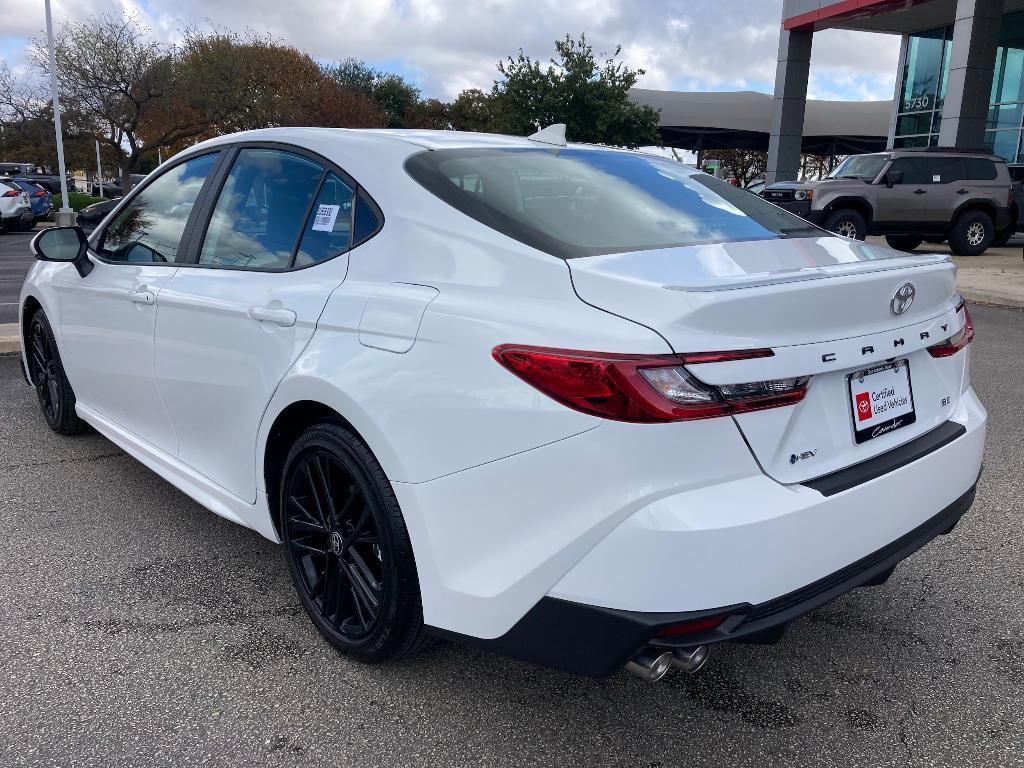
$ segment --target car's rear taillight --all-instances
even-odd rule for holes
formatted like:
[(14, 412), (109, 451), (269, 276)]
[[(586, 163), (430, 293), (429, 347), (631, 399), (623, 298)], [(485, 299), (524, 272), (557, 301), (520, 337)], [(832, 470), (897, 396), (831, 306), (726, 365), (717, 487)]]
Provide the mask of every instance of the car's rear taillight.
[(44, 190), (40, 190), (35, 192), (31, 195), (34, 197), (44, 197), (46, 193)]
[(0, 197), (8, 198), (20, 196), (22, 193), (19, 191), (13, 190), (9, 190), (0, 195)]
[(805, 397), (809, 377), (717, 386), (710, 386), (696, 379), (684, 366), (683, 362), (706, 362), (771, 356), (771, 350), (673, 355), (630, 355), (511, 345), (501, 345), (493, 350), (493, 357), (507, 369), (558, 402), (585, 413), (618, 421), (649, 423), (702, 419), (794, 404)]
[(972, 319), (966, 305), (965, 301), (961, 301), (957, 308), (957, 315), (962, 311), (964, 316), (964, 324), (958, 332), (941, 342), (926, 349), (933, 358), (942, 358), (952, 356), (964, 348), (974, 339), (975, 333)]

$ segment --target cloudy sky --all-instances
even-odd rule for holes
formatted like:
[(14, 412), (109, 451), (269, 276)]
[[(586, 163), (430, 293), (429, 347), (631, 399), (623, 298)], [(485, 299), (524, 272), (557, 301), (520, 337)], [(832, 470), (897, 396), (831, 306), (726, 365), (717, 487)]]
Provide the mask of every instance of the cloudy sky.
[[(552, 41), (569, 33), (585, 32), (597, 51), (611, 51), (620, 43), (626, 63), (647, 70), (638, 85), (649, 88), (687, 90), (741, 90), (772, 91), (782, 0), (216, 0), (52, 0), (55, 23), (100, 12), (128, 10), (143, 19), (157, 36), (171, 41), (184, 24), (205, 24), (242, 31), (246, 28), (272, 35), (325, 61), (353, 56), (412, 79), (428, 97), (450, 98), (466, 87), (489, 88), (496, 75), (495, 62), (522, 47), (532, 57), (547, 59), (553, 51)], [(892, 98), (899, 39), (890, 35), (829, 31), (815, 35), (809, 95), (813, 98), (863, 100)], [(0, 3), (0, 56), (13, 70), (23, 69), (25, 42), (46, 28), (42, 0), (19, 0)]]

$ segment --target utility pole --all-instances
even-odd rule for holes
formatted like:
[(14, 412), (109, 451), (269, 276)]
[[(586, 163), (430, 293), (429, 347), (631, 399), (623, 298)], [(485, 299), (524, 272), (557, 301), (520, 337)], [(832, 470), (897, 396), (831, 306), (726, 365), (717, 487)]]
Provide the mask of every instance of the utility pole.
[(56, 215), (56, 226), (73, 226), (75, 222), (74, 212), (69, 203), (63, 143), (60, 104), (57, 83), (54, 43), (51, 8), (50, 0), (45, 0), (45, 12), (47, 29), (50, 79), (55, 128), (58, 165), (62, 202), (62, 206)]
[(103, 187), (103, 182), (101, 162), (100, 145), (99, 141), (97, 139), (95, 143), (96, 147), (97, 173), (97, 179), (99, 187), (99, 196), (102, 197), (104, 192)]

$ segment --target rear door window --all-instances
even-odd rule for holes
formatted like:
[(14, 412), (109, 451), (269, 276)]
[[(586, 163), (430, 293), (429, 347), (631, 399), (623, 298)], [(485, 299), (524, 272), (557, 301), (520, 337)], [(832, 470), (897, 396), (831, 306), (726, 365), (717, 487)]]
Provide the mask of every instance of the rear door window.
[(946, 184), (967, 179), (967, 173), (964, 158), (958, 157), (936, 157), (927, 159), (929, 183)]
[(224, 183), (209, 223), (198, 260), (199, 264), (215, 266), (267, 270), (288, 269), (324, 170), (319, 164), (297, 154), (273, 149), (248, 148), (240, 151)]
[(332, 172), (325, 179), (304, 230), (294, 263), (295, 267), (308, 266), (331, 258), (345, 252), (350, 247), (352, 230), (354, 189)]

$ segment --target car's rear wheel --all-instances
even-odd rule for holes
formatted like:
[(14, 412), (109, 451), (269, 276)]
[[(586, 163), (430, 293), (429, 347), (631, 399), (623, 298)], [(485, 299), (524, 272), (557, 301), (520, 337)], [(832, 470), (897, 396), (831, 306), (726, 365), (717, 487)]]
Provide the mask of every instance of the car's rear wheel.
[(294, 444), (285, 463), (280, 501), (281, 533), (291, 574), (303, 605), (318, 630), (337, 649), (361, 662), (376, 663), (399, 658), (418, 650), (428, 639), (424, 630), (418, 578), (410, 539), (396, 498), (387, 477), (367, 446), (357, 437), (338, 424), (324, 422), (305, 431)]
[(867, 234), (867, 223), (861, 214), (851, 209), (839, 209), (829, 214), (824, 223), (824, 228), (834, 233), (851, 239), (864, 240)]
[(885, 239), (888, 245), (895, 249), (905, 251), (911, 251), (918, 247), (922, 242), (924, 238), (911, 236), (897, 235), (886, 235)]
[(981, 211), (968, 211), (957, 218), (950, 231), (948, 239), (952, 252), (957, 255), (966, 256), (980, 255), (991, 245), (995, 235), (995, 229), (991, 216)]
[(65, 373), (51, 327), (43, 311), (38, 309), (29, 322), (28, 341), (26, 353), (30, 379), (36, 391), (41, 410), (48, 425), (53, 431), (66, 435), (80, 434), (89, 428), (75, 413), (76, 397)]

